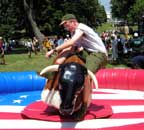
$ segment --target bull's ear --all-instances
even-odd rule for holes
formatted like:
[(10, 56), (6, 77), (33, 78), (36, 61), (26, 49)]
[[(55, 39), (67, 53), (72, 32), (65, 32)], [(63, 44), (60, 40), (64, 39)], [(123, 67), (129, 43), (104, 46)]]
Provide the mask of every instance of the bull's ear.
[(82, 65), (82, 67), (81, 67), (83, 72), (84, 72), (85, 75), (87, 75), (88, 71), (87, 73), (87, 68), (86, 67)]
[(65, 66), (65, 64), (60, 64), (58, 70), (58, 71), (62, 71)]

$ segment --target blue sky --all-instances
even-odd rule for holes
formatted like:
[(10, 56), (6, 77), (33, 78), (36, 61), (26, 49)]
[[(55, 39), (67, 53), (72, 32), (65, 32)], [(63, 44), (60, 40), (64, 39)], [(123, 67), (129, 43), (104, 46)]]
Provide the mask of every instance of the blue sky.
[(102, 6), (103, 5), (105, 8), (106, 12), (110, 12), (110, 0), (99, 0)]

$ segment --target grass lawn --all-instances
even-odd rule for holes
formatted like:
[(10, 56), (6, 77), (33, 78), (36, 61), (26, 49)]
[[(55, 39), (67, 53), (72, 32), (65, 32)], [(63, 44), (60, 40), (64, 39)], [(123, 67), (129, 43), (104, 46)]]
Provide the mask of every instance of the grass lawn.
[[(48, 59), (45, 58), (45, 52), (39, 52), (38, 55), (36, 55), (33, 53), (32, 52), (32, 56), (30, 59), (27, 54), (28, 53), (16, 54), (7, 54), (5, 55), (6, 65), (0, 65), (0, 72), (8, 72), (15, 71), (13, 72), (26, 71), (34, 71), (39, 72), (45, 67), (52, 64), (54, 58), (52, 57)], [(122, 67), (127, 67), (124, 65), (117, 65), (107, 64), (107, 68)]]
[[(38, 55), (34, 55), (36, 54), (32, 53), (32, 58), (28, 58), (28, 56), (26, 50), (20, 50), (24, 48), (15, 48), (16, 50), (11, 54), (7, 54), (5, 55), (6, 65), (0, 65), (0, 72), (18, 71), (35, 71), (39, 72), (45, 67), (51, 64), (52, 64), (53, 58), (54, 57), (52, 57), (48, 59), (44, 58), (45, 52), (39, 52)], [(111, 23), (104, 23), (106, 24), (101, 24), (103, 25), (99, 27), (95, 30), (99, 33), (100, 33), (106, 30), (112, 30), (112, 28), (113, 28)], [(109, 68), (122, 67), (126, 67), (125, 65), (121, 64), (119, 65), (115, 65), (109, 64), (105, 67)], [(16, 52), (18, 54), (13, 54)], [(1, 63), (1, 58), (0, 61)]]
[(100, 34), (105, 31), (109, 30), (113, 30), (113, 28), (112, 23), (105, 23), (103, 24), (96, 29), (96, 31)]
[(44, 53), (39, 52), (38, 55), (36, 55), (33, 53), (32, 52), (32, 56), (30, 59), (27, 54), (28, 53), (18, 54), (9, 54), (5, 55), (6, 65), (0, 65), (0, 71), (2, 72), (17, 71), (36, 71), (38, 72), (42, 70), (43, 68), (52, 63), (52, 58), (47, 59), (44, 57)]

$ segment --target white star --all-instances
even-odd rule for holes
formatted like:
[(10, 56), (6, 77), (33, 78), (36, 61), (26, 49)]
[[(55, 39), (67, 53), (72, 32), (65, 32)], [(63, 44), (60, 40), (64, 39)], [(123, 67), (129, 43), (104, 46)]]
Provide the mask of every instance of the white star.
[(23, 101), (21, 100), (13, 100), (13, 103), (17, 103), (19, 104)]

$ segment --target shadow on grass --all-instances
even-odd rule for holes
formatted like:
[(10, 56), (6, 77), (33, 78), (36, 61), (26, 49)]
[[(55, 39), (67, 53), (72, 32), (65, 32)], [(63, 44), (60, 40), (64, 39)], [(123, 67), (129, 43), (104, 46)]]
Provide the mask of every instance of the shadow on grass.
[(4, 53), (7, 55), (12, 54), (23, 54), (28, 53), (28, 51), (26, 47), (15, 47), (17, 48), (13, 48), (12, 50), (8, 50)]

